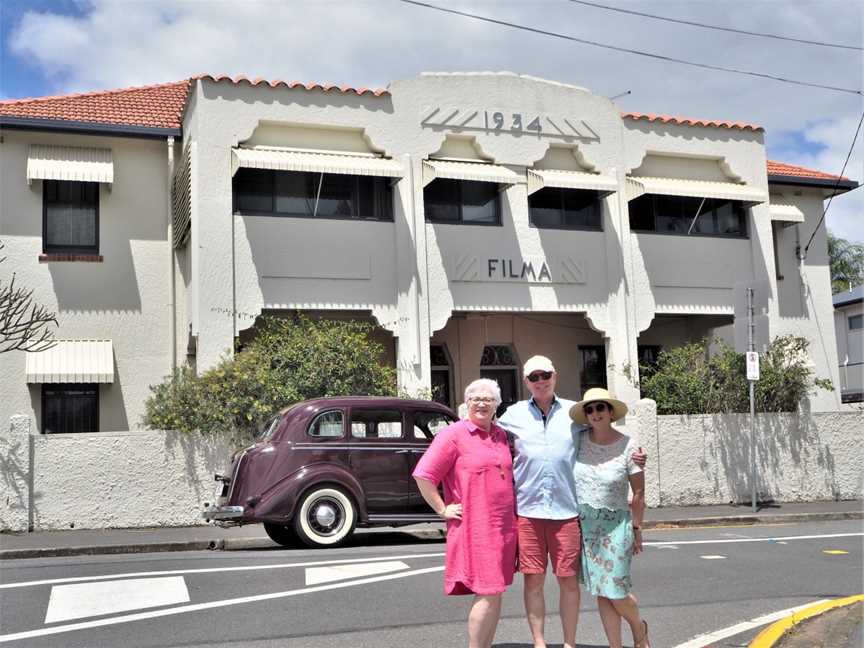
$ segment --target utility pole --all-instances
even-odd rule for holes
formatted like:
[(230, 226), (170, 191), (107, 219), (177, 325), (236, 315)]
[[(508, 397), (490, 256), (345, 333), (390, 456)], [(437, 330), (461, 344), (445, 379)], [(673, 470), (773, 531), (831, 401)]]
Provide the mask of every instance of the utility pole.
[(750, 431), (750, 475), (752, 512), (757, 512), (756, 470), (756, 445), (755, 412), (755, 383), (759, 376), (759, 359), (755, 349), (755, 329), (753, 301), (754, 289), (748, 286), (747, 291), (748, 333), (748, 351), (746, 355), (747, 375), (749, 385)]

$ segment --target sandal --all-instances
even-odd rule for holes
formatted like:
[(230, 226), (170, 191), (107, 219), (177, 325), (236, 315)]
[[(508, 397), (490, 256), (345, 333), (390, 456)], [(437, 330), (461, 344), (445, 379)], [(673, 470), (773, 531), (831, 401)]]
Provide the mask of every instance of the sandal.
[(647, 622), (643, 618), (642, 622), (643, 626), (643, 634), (641, 640), (637, 641), (634, 640), (634, 648), (651, 648), (648, 636), (648, 626)]

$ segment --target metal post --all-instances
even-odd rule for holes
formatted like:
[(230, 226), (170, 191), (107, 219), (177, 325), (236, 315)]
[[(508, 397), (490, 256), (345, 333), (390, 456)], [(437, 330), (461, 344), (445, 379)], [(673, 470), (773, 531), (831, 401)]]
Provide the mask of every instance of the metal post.
[[(755, 380), (749, 380), (750, 434), (750, 467), (751, 497), (752, 511), (757, 513), (756, 470), (756, 441), (755, 418)], [(753, 289), (748, 287), (747, 291), (748, 331), (748, 350), (752, 352), (755, 351), (755, 326), (753, 314)]]

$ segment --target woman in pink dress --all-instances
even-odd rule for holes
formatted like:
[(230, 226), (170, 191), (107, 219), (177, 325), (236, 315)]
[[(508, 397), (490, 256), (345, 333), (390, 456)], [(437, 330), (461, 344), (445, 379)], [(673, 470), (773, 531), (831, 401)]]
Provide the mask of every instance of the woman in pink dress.
[[(447, 536), (445, 574), (445, 594), (450, 595), (474, 595), (468, 619), (469, 648), (490, 648), (501, 612), (501, 595), (513, 581), (516, 558), (516, 521), (511, 456), (505, 431), (493, 422), (501, 397), (497, 382), (480, 378), (469, 384), (465, 391), (465, 401), (468, 406), (467, 419), (456, 422), (439, 432), (413, 472), (421, 494), (434, 511), (447, 521)], [(443, 500), (436, 488), (443, 482)]]

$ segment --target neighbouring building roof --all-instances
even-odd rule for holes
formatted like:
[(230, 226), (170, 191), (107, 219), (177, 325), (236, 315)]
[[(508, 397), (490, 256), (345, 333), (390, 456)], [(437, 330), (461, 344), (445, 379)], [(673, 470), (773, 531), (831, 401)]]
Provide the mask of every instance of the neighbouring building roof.
[[(0, 101), (0, 125), (77, 130), (97, 127), (101, 130), (157, 135), (180, 134), (184, 109), (192, 83), (199, 79), (218, 83), (225, 82), (255, 86), (262, 84), (272, 88), (281, 87), (365, 95), (369, 94), (378, 97), (389, 94), (386, 89), (357, 88), (330, 84), (292, 82), (206, 74), (171, 83), (76, 94)], [(813, 169), (768, 160), (768, 175), (771, 182), (837, 187), (848, 190), (859, 186), (853, 181)], [(739, 122), (694, 119), (686, 117), (625, 112), (622, 118), (669, 124), (760, 131), (762, 127), (754, 124)]]
[(857, 303), (864, 301), (864, 285), (860, 285), (850, 290), (833, 295), (832, 300), (835, 308)]

